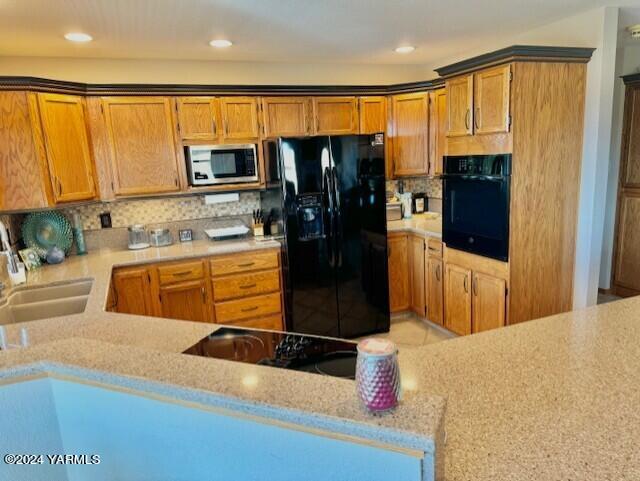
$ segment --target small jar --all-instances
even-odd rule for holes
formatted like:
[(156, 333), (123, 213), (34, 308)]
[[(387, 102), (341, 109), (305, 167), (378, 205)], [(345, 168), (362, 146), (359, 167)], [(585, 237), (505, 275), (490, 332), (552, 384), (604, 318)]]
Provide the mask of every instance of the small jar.
[(396, 407), (401, 398), (401, 382), (397, 355), (398, 350), (395, 344), (389, 340), (378, 338), (369, 338), (360, 342), (357, 347), (358, 355), (356, 369), (356, 382), (358, 395), (365, 408), (372, 412), (382, 412), (390, 410)]

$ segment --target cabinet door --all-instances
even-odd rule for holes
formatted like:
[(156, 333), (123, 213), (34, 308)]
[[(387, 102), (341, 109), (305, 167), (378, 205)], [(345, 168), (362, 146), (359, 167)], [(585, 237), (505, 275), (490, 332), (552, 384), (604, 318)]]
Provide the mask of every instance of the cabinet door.
[(360, 134), (373, 134), (386, 132), (387, 114), (386, 98), (383, 96), (372, 96), (370, 97), (361, 97), (358, 99), (359, 105), (359, 121), (360, 125), (359, 130)]
[(428, 157), (429, 117), (428, 96), (426, 92), (417, 94), (397, 95), (392, 97), (393, 152), (394, 170), (396, 176), (405, 176), (424, 175), (428, 173)]
[(390, 312), (396, 312), (403, 311), (409, 309), (410, 305), (409, 271), (408, 246), (408, 235), (397, 235), (389, 236), (387, 241), (388, 259), (389, 281)]
[(314, 97), (312, 100), (313, 107), (314, 127), (314, 134), (321, 135), (358, 134), (357, 102), (355, 97)]
[(116, 270), (113, 275), (113, 289), (115, 296), (115, 311), (123, 313), (142, 315), (153, 315), (153, 307), (151, 299), (151, 291), (149, 274), (146, 268), (135, 267)]
[(161, 316), (172, 319), (187, 320), (201, 322), (208, 322), (209, 318), (207, 304), (207, 295), (206, 291), (205, 280), (197, 280), (173, 284), (160, 287), (160, 294)]
[(423, 317), (426, 315), (425, 308), (426, 308), (425, 299), (426, 290), (425, 283), (425, 239), (421, 237), (413, 235), (409, 237), (409, 247), (410, 275), (411, 309), (417, 314)]
[(455, 333), (461, 335), (467, 335), (472, 332), (471, 325), (471, 271), (453, 264), (447, 263), (445, 267), (445, 327)]
[(183, 140), (218, 140), (218, 128), (218, 101), (213, 97), (179, 97), (177, 100), (178, 121), (180, 136)]
[(48, 207), (54, 203), (44, 144), (41, 133), (36, 94), (19, 91), (2, 91), (0, 95), (0, 211), (36, 209)]
[(473, 75), (468, 75), (447, 80), (445, 84), (447, 109), (447, 117), (448, 121), (447, 136), (452, 137), (465, 136), (473, 134)]
[(474, 273), (473, 278), (473, 289), (472, 330), (474, 333), (505, 326), (506, 306), (506, 283), (504, 279), (500, 279), (495, 277), (480, 273)]
[(102, 99), (110, 142), (114, 188), (114, 193), (120, 196), (169, 192), (179, 190), (178, 161), (174, 135), (175, 131), (171, 99), (164, 97), (111, 97)]
[(429, 125), (430, 129), (429, 148), (429, 171), (430, 175), (439, 175), (443, 173), (443, 160), (446, 153), (447, 106), (446, 105), (446, 93), (445, 88), (429, 93), (430, 103), (430, 118)]
[(310, 134), (309, 115), (309, 99), (306, 97), (262, 97), (262, 108), (264, 131), (264, 136), (270, 138), (282, 136), (302, 136)]
[(221, 97), (220, 102), (221, 117), (223, 124), (223, 136), (225, 140), (242, 139), (257, 139), (259, 135), (258, 110), (258, 101), (257, 97)]
[(427, 318), (432, 322), (442, 325), (444, 324), (444, 309), (443, 275), (443, 261), (440, 259), (428, 257), (426, 270), (427, 274), (426, 285), (427, 283)]
[(619, 200), (619, 212), (617, 239), (616, 262), (614, 277), (615, 285), (640, 292), (640, 193), (629, 193), (622, 191)]
[(476, 134), (508, 132), (510, 127), (509, 107), (510, 105), (510, 65), (488, 69), (474, 74), (474, 101), (475, 111), (473, 116), (474, 122), (474, 130)]
[(89, 144), (85, 114), (84, 100), (77, 96), (52, 94), (38, 94), (38, 101), (46, 148), (46, 152), (53, 189), (54, 198), (56, 202), (63, 202), (93, 199), (96, 193), (93, 161)]
[(640, 87), (628, 85), (626, 89), (624, 128), (623, 136), (622, 161), (623, 165), (621, 183), (623, 187), (630, 188), (636, 188), (640, 187)]

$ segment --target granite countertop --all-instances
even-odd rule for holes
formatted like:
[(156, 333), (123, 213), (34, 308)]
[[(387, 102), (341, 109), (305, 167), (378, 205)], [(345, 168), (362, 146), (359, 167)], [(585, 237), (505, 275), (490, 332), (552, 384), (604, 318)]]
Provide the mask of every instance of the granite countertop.
[(201, 241), (139, 251), (117, 250), (94, 251), (85, 256), (72, 256), (59, 265), (45, 266), (28, 274), (28, 283), (18, 289), (91, 278), (93, 282), (85, 313), (7, 325), (7, 333), (10, 343), (18, 341), (20, 328), (28, 327), (30, 347), (0, 352), (0, 378), (14, 376), (25, 369), (40, 372), (72, 371), (84, 378), (101, 380), (110, 384), (133, 383), (133, 388), (146, 389), (145, 382), (161, 383), (164, 389), (178, 396), (180, 388), (190, 390), (186, 398), (202, 398), (202, 393), (213, 395), (215, 405), (227, 405), (271, 418), (321, 429), (341, 435), (353, 436), (386, 446), (400, 447), (440, 457), (437, 465), (442, 466), (442, 450), (435, 448), (443, 443), (444, 398), (420, 392), (409, 393), (396, 410), (383, 416), (373, 416), (365, 412), (359, 403), (353, 381), (312, 374), (180, 354), (186, 349), (217, 329), (219, 325), (107, 312), (105, 306), (112, 269), (120, 266), (281, 247), (278, 241), (239, 240), (220, 242)]
[[(69, 259), (64, 267), (68, 276), (97, 279), (86, 314), (30, 323), (30, 335), (35, 347), (0, 353), (0, 367), (4, 371), (46, 362), (106, 375), (149, 379), (171, 385), (220, 394), (252, 404), (256, 410), (272, 408), (299, 421), (362, 434), (384, 441), (426, 446), (429, 439), (441, 439), (443, 423), (447, 430), (446, 445), (435, 454), (444, 456), (445, 481), (573, 480), (577, 481), (640, 480), (640, 453), (637, 449), (640, 430), (640, 297), (632, 298), (421, 347), (401, 349), (400, 360), (405, 397), (399, 409), (389, 416), (372, 417), (359, 410), (351, 381), (178, 354), (217, 327), (204, 324), (102, 312), (106, 295), (106, 279), (112, 265), (165, 259), (150, 251), (147, 255), (112, 253), (113, 257)], [(54, 266), (37, 271), (41, 282), (60, 281), (65, 276), (52, 274)], [(173, 252), (171, 256), (206, 255), (208, 247), (195, 244), (189, 252)], [(211, 253), (265, 247), (269, 245), (240, 244)], [(254, 381), (242, 383), (248, 375)]]
[(423, 214), (415, 214), (409, 219), (404, 219), (387, 222), (387, 230), (390, 232), (405, 231), (410, 232), (428, 237), (442, 238), (442, 218), (440, 214), (430, 212)]

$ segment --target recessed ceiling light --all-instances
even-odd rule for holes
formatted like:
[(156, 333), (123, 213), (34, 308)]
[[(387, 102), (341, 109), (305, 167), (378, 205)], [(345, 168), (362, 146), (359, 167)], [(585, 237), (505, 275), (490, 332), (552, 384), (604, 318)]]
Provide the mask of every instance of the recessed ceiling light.
[(210, 44), (212, 47), (221, 48), (225, 48), (229, 47), (233, 44), (230, 40), (222, 39), (211, 40)]
[(413, 52), (415, 49), (415, 47), (413, 46), (407, 45), (405, 46), (400, 46), (396, 48), (395, 47), (395, 52), (398, 53), (405, 54)]
[(70, 41), (77, 42), (88, 42), (92, 40), (92, 36), (89, 35), (85, 33), (77, 32), (72, 32), (64, 35), (64, 38)]

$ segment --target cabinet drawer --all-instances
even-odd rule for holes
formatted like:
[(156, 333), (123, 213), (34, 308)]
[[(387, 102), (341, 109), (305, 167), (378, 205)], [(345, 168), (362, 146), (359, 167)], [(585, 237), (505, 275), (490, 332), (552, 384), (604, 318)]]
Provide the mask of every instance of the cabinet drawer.
[(216, 318), (216, 322), (222, 324), (245, 319), (281, 313), (281, 296), (279, 292), (271, 294), (218, 303), (215, 304)]
[(256, 270), (269, 269), (274, 269), (279, 267), (279, 251), (274, 251), (264, 252), (253, 252), (246, 254), (213, 258), (210, 262), (212, 276), (216, 277), (224, 275)]
[(204, 265), (203, 261), (195, 261), (193, 262), (189, 262), (177, 264), (163, 265), (158, 266), (158, 271), (159, 283), (163, 285), (190, 280), (196, 280), (204, 278)]
[(229, 324), (235, 326), (246, 328), (265, 329), (270, 330), (283, 331), (283, 322), (281, 314), (278, 314), (265, 317), (248, 319), (230, 322)]
[(235, 275), (222, 278), (214, 278), (213, 285), (214, 299), (216, 302), (235, 298), (239, 298), (280, 291), (280, 271), (276, 270)]
[(427, 244), (428, 256), (433, 257), (442, 258), (443, 251), (442, 242), (440, 239), (429, 238)]

